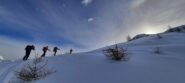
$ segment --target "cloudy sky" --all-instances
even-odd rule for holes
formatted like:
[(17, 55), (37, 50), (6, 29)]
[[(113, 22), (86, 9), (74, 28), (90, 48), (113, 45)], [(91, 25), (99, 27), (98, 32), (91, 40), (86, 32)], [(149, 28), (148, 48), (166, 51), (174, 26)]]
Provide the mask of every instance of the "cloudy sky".
[[(2, 56), (6, 59), (18, 59), (24, 57), (24, 49), (27, 44), (34, 44), (36, 47), (36, 51), (31, 53), (33, 57), (36, 54), (41, 54), (42, 47), (48, 45), (51, 49), (55, 46), (59, 46), (62, 50), (58, 53), (66, 53), (70, 48), (74, 48), (75, 52), (87, 51), (91, 50), (116, 43), (123, 42), (125, 41), (127, 35), (131, 35), (132, 37), (137, 34), (144, 33), (151, 34), (161, 32), (167, 29), (169, 24), (171, 27), (185, 24), (185, 0), (0, 0), (0, 56)], [(48, 55), (53, 53), (49, 52)]]

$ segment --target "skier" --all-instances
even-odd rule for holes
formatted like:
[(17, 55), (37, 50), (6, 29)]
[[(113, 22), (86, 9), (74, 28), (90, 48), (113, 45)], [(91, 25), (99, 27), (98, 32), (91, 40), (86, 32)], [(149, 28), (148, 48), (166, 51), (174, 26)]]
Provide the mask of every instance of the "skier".
[(54, 56), (56, 56), (56, 54), (57, 50), (61, 50), (57, 47), (55, 47), (53, 48)]
[(73, 50), (71, 47), (70, 52), (71, 55), (73, 51)]
[(23, 60), (27, 60), (31, 52), (31, 50), (35, 50), (35, 46), (33, 45), (27, 45), (25, 49), (26, 53), (24, 57), (23, 56)]
[(43, 55), (42, 53), (41, 57), (45, 57), (46, 52), (51, 50), (47, 48), (49, 47), (47, 46), (43, 47), (42, 51), (43, 49)]

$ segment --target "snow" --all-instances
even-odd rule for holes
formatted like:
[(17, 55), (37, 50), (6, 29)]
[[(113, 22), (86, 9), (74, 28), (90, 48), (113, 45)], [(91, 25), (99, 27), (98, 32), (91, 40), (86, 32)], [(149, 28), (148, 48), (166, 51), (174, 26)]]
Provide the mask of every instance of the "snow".
[(5, 59), (1, 56), (0, 57), (0, 61), (3, 60)]
[[(47, 57), (43, 59), (48, 60), (48, 67), (56, 71), (56, 72), (42, 79), (35, 81), (29, 83), (184, 83), (185, 81), (184, 77), (185, 77), (185, 40), (185, 33), (179, 33), (173, 32), (171, 33), (161, 33), (162, 38), (158, 39), (156, 35), (152, 35), (127, 42), (118, 44), (118, 46), (125, 48), (128, 47), (127, 52), (129, 57), (129, 61), (124, 61), (116, 62), (118, 61), (113, 61), (107, 58), (102, 54), (102, 50), (109, 47), (106, 47), (95, 50), (89, 52), (79, 53), (72, 54), (72, 55), (68, 54), (52, 57)], [(19, 61), (4, 61), (0, 62), (0, 83), (7, 83), (13, 79), (14, 75), (14, 71), (21, 67), (21, 65), (25, 64), (29, 61), (24, 61), (17, 60)], [(159, 47), (162, 52), (161, 54), (154, 54), (154, 48)], [(20, 82), (15, 82), (18, 83)]]

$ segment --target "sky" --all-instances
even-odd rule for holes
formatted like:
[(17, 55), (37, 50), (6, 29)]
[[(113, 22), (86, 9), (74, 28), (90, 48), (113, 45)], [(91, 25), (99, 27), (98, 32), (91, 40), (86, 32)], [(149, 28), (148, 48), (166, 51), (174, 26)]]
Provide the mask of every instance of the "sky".
[[(62, 49), (58, 53), (63, 54), (68, 52), (70, 48), (74, 48), (74, 52), (83, 52), (88, 51), (106, 46), (117, 43), (124, 42), (126, 41), (126, 37), (129, 35), (132, 37), (138, 34), (146, 33), (151, 34), (162, 32), (169, 28), (167, 26), (177, 26), (185, 24), (185, 4), (185, 0), (0, 0), (0, 55), (5, 59), (19, 59), (23, 57), (25, 52), (24, 49), (27, 44), (35, 45), (36, 49), (30, 56), (41, 55), (43, 46), (48, 46), (52, 50), (55, 45)], [(52, 52), (48, 52), (48, 56), (53, 54)]]

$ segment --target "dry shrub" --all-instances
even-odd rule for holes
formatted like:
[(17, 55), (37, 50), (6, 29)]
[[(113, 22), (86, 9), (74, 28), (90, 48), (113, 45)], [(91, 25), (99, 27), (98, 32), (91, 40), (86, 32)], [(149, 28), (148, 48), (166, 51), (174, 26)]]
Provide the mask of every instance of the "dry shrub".
[(56, 71), (54, 71), (47, 69), (46, 65), (47, 67), (47, 61), (46, 61), (41, 58), (35, 58), (37, 59), (32, 59), (34, 60), (30, 63), (29, 63), (21, 68), (20, 70), (15, 72), (16, 73), (16, 77), (20, 79), (20, 80), (27, 81), (27, 82), (30, 81), (37, 80), (47, 76), (48, 75), (55, 72)]
[(128, 43), (130, 41), (132, 41), (132, 39), (128, 34), (127, 39)]
[(116, 45), (115, 46), (114, 48), (110, 48), (103, 50), (104, 55), (105, 55), (111, 59), (114, 60), (118, 61), (122, 60), (126, 60), (127, 58), (127, 54), (125, 49), (121, 48)]
[(162, 52), (160, 48), (161, 47), (155, 47), (154, 49), (154, 53), (157, 54), (161, 54)]
[(160, 39), (163, 37), (159, 34), (156, 34), (157, 38)]

